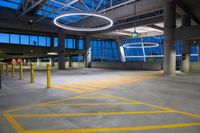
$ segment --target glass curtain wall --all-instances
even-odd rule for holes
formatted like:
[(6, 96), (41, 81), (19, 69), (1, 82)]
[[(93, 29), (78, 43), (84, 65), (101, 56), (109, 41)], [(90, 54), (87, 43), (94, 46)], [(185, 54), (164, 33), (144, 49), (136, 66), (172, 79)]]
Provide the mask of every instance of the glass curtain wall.
[[(124, 51), (127, 63), (128, 62), (138, 61), (147, 62), (163, 62), (164, 46), (164, 36), (162, 35), (158, 36), (153, 36), (147, 37), (133, 38), (126, 40), (123, 41), (123, 45), (134, 43), (138, 45), (133, 45), (135, 46), (139, 46), (136, 48), (128, 48), (124, 47)], [(176, 63), (178, 68), (180, 68), (181, 64), (182, 54), (182, 41), (178, 40), (177, 42), (176, 40)], [(191, 60), (192, 62), (196, 62), (199, 61), (198, 52), (198, 45), (191, 42)], [(159, 45), (155, 47), (146, 47), (150, 45), (144, 45), (144, 47), (142, 47), (142, 42), (152, 43), (156, 43)]]
[(116, 62), (120, 61), (119, 54), (119, 53), (116, 42), (112, 40), (91, 40), (91, 59), (92, 61), (109, 62)]

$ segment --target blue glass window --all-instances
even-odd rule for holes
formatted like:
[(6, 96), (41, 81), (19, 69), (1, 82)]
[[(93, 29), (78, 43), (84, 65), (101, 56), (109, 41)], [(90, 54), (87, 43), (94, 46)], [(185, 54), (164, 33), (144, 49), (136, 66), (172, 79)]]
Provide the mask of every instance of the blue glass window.
[(0, 42), (3, 43), (9, 43), (9, 34), (4, 33), (0, 33)]
[(20, 43), (19, 40), (19, 34), (10, 34), (10, 43), (13, 44), (19, 44)]
[(46, 46), (46, 37), (42, 36), (39, 36), (39, 46)]
[(29, 45), (29, 36), (27, 35), (21, 35), (20, 38), (21, 36), (20, 41), (22, 42), (19, 42), (23, 45)]
[(54, 47), (58, 47), (58, 38), (56, 37), (54, 37)]
[(83, 50), (84, 48), (84, 40), (83, 39), (79, 39), (79, 47), (78, 45), (79, 50)]
[(50, 47), (51, 43), (51, 41), (50, 37), (46, 37), (47, 40), (46, 45), (48, 47)]
[(38, 36), (30, 36), (30, 45), (37, 46), (38, 44)]

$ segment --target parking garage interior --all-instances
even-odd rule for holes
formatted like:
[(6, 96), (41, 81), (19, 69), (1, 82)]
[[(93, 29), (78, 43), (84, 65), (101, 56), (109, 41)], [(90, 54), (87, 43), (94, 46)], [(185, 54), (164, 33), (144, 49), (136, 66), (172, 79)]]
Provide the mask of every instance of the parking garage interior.
[(0, 0), (0, 133), (200, 133), (200, 0)]

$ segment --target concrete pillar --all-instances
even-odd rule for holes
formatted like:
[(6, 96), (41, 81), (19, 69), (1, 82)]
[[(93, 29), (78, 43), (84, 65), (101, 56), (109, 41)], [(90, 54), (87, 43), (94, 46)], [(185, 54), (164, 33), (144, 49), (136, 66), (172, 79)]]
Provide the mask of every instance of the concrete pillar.
[(90, 66), (91, 62), (91, 55), (90, 42), (91, 38), (89, 36), (85, 36), (84, 41), (84, 58), (85, 68), (88, 68), (92, 66)]
[(30, 57), (28, 60), (28, 66), (32, 65), (30, 64), (32, 63)]
[(41, 58), (37, 58), (37, 66), (40, 66), (41, 64)]
[(126, 60), (123, 46), (123, 41), (119, 38), (116, 39), (117, 46), (119, 53), (121, 63), (122, 62), (126, 62)]
[(200, 43), (198, 46), (198, 60), (200, 63)]
[(53, 48), (54, 46), (54, 36), (52, 34), (50, 37), (50, 47)]
[(50, 57), (50, 64), (51, 66), (55, 66), (54, 57)]
[(176, 5), (174, 1), (175, 0), (164, 0), (164, 40), (164, 73), (165, 75), (174, 76), (176, 75), (176, 42), (175, 38), (176, 20)]
[[(186, 73), (190, 71), (190, 41), (186, 40), (183, 40), (182, 43), (182, 56), (181, 71), (185, 73)], [(182, 17), (182, 25), (183, 27), (187, 27), (191, 25), (191, 20), (189, 16), (185, 15)]]
[(72, 66), (72, 56), (70, 55), (68, 55), (68, 63), (70, 69)]
[(65, 37), (62, 31), (59, 32), (58, 41), (58, 69), (60, 70), (64, 70), (65, 68), (65, 48), (64, 41)]

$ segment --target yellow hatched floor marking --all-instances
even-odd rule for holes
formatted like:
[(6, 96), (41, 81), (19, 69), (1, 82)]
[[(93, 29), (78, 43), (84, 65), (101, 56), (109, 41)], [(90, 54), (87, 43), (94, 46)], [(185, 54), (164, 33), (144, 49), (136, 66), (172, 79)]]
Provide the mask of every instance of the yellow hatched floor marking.
[(164, 107), (151, 104), (145, 103), (146, 102), (142, 102), (135, 100), (134, 100), (127, 98), (116, 96), (109, 95), (109, 94), (100, 93), (98, 94), (103, 94), (103, 95), (117, 98), (129, 101), (129, 102), (133, 101), (131, 102), (138, 102), (144, 105), (155, 108), (162, 109), (168, 111), (174, 111), (178, 113), (183, 115), (192, 117), (196, 118), (200, 118), (200, 115), (196, 114), (194, 114), (186, 112), (175, 110), (171, 108)]
[(140, 103), (132, 102), (133, 103), (129, 102), (115, 102), (117, 103), (113, 102), (111, 103), (90, 103), (76, 104), (54, 104), (40, 105), (43, 106), (51, 106), (49, 107), (54, 106), (97, 106), (104, 105), (102, 106), (109, 105), (133, 105), (138, 104)]
[(59, 114), (21, 114), (11, 115), (16, 118), (17, 118), (21, 117), (19, 118), (23, 118), (27, 117), (25, 118), (36, 117), (62, 117), (77, 116), (97, 116), (101, 115), (100, 116), (121, 115), (136, 115), (151, 114), (156, 114), (171, 113), (175, 113), (175, 111), (168, 111), (157, 110), (153, 111), (146, 111), (130, 112), (105, 112), (89, 113), (75, 113)]
[(200, 126), (200, 122), (195, 122), (197, 123), (188, 123), (174, 124), (170, 124), (156, 125), (140, 126), (123, 127), (119, 127), (103, 128), (88, 128), (74, 129), (58, 130), (38, 130), (26, 131), (23, 133), (83, 133), (100, 132), (114, 132), (131, 131), (148, 130), (164, 129), (175, 128), (189, 127), (194, 126)]
[[(96, 88), (82, 85), (69, 84), (65, 84), (64, 86), (75, 87), (73, 88), (80, 89), (92, 90), (96, 90)], [(99, 87), (97, 88), (101, 88), (103, 87)]]
[(18, 133), (20, 133), (24, 132), (24, 130), (16, 120), (9, 114), (4, 114), (3, 116), (7, 119), (9, 123), (13, 126)]
[(83, 93), (84, 91), (72, 88), (68, 88), (63, 86), (57, 85), (53, 85), (52, 88), (59, 89), (61, 89), (73, 92), (79, 93)]
[(87, 95), (97, 94), (97, 92), (92, 92), (89, 94), (84, 94), (76, 96), (71, 97), (69, 98), (56, 100), (52, 100), (47, 102), (36, 104), (25, 106), (14, 108), (3, 111), (4, 115), (5, 113), (9, 113), (21, 110), (28, 109), (33, 107), (37, 107), (38, 106), (50, 104), (58, 102), (68, 101), (79, 98), (80, 97), (89, 96)]

